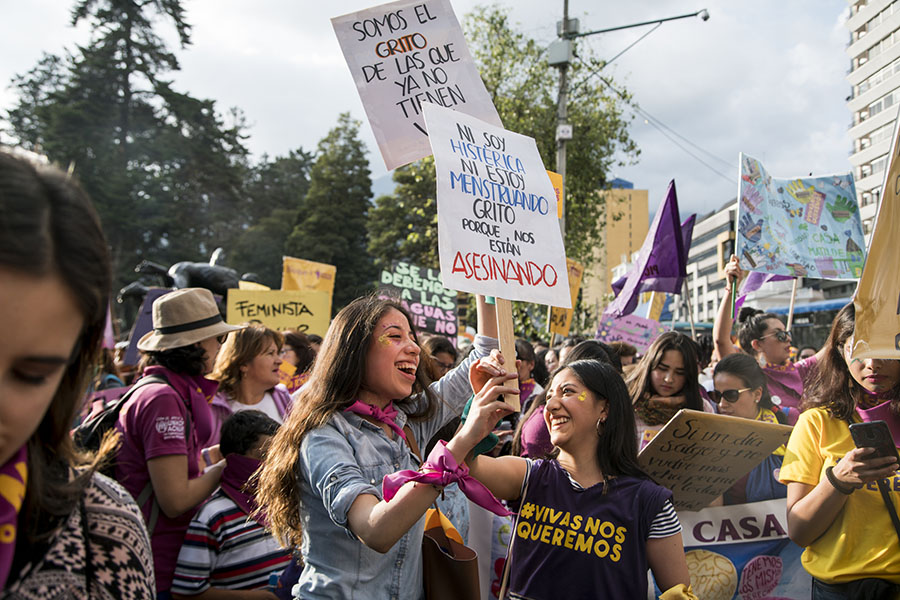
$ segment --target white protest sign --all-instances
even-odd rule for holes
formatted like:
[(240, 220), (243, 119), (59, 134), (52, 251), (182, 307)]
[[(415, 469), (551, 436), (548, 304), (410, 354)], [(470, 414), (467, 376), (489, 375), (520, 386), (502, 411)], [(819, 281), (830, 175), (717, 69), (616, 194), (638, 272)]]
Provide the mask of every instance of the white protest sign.
[(421, 108), (423, 102), (429, 102), (471, 114), (498, 126), (502, 123), (471, 57), (461, 28), (448, 0), (401, 0), (333, 18), (332, 24), (355, 82), (387, 169), (391, 170), (432, 154)]
[(434, 153), (437, 178), (438, 230), (441, 274), (445, 288), (567, 308), (572, 306), (569, 288), (565, 253), (556, 213), (556, 195), (533, 139), (489, 124), (467, 115), (431, 104), (424, 104), (423, 108)]

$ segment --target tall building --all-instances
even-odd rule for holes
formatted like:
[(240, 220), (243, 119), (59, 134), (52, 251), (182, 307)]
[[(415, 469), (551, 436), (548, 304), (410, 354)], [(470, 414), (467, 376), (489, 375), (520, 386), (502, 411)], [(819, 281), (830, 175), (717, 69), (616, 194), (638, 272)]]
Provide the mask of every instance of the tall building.
[(634, 189), (633, 183), (620, 179), (611, 181), (612, 189), (602, 192), (605, 202), (603, 234), (605, 243), (594, 253), (595, 265), (585, 274), (582, 286), (582, 302), (597, 316), (605, 306), (612, 293), (611, 283), (616, 279), (613, 275), (613, 268), (620, 263), (629, 261), (632, 254), (640, 249), (649, 228), (648, 211), (648, 190)]
[(853, 168), (864, 233), (868, 236), (872, 230), (889, 153), (891, 140), (900, 102), (900, 0), (848, 0), (851, 13), (847, 23), (851, 38), (846, 50), (851, 62), (847, 78), (852, 88), (847, 100), (852, 116), (849, 130), (853, 143), (850, 153), (850, 162)]

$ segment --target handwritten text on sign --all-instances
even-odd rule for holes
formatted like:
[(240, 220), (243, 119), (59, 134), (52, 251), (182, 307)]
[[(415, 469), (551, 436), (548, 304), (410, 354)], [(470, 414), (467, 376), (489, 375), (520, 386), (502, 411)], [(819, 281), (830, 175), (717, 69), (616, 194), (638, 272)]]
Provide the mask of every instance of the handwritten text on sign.
[(428, 102), (461, 111), (499, 125), (501, 121), (471, 57), (458, 21), (448, 0), (402, 0), (331, 19), (332, 24), (355, 82), (387, 168), (390, 170), (431, 154), (422, 113), (422, 104)]
[(457, 331), (456, 292), (442, 287), (438, 270), (420, 267), (403, 261), (394, 263), (391, 270), (382, 270), (379, 288), (379, 296), (398, 299), (410, 313), (417, 329), (421, 331), (448, 336), (455, 340)]
[(564, 251), (555, 209), (555, 194), (533, 139), (491, 125), (469, 116), (428, 103), (424, 109), (434, 152), (437, 177), (438, 226), (441, 273), (445, 288), (567, 308), (572, 307)]
[(631, 314), (620, 317), (614, 317), (605, 313), (601, 318), (601, 322), (597, 334), (597, 339), (607, 343), (615, 341), (620, 341), (628, 343), (636, 347), (639, 352), (645, 352), (652, 342), (660, 335), (666, 331), (666, 327), (654, 320), (641, 317)]
[(679, 510), (699, 510), (727, 490), (739, 479), (748, 473), (788, 439), (792, 428), (787, 426), (728, 416), (683, 409), (679, 411), (639, 454), (639, 461), (644, 470), (657, 482), (673, 491), (675, 508)]
[(297, 291), (293, 290), (276, 290), (264, 291), (229, 289), (227, 300), (227, 322), (233, 324), (252, 323), (257, 322), (273, 329), (281, 331), (291, 329), (304, 333), (324, 336), (329, 325), (330, 317), (331, 294), (327, 292), (308, 290)]

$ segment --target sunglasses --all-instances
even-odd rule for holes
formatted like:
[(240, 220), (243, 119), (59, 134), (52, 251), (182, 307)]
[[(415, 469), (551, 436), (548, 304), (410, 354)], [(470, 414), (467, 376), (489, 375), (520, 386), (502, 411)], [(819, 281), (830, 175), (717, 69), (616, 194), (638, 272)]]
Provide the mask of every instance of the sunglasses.
[(448, 363), (440, 361), (434, 358), (433, 359), (434, 363), (438, 366), (448, 371), (454, 368), (455, 365), (452, 363)]
[(770, 337), (774, 336), (777, 341), (782, 342), (787, 342), (791, 340), (792, 336), (790, 330), (778, 330), (772, 333), (759, 337), (760, 340)]
[(744, 388), (740, 389), (731, 389), (722, 391), (712, 390), (710, 394), (714, 401), (718, 403), (723, 399), (730, 403), (735, 403), (739, 398), (741, 393), (751, 390), (753, 388)]

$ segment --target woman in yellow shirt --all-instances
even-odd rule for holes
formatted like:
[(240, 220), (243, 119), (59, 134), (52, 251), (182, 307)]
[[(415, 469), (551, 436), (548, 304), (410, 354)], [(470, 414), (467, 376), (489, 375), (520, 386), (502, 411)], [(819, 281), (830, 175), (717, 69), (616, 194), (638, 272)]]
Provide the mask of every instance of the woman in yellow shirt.
[[(878, 480), (887, 478), (890, 501), (900, 511), (900, 480), (896, 458), (872, 458), (872, 449), (856, 448), (850, 435), (849, 423), (867, 420), (867, 410), (891, 408), (887, 415), (892, 431), (900, 433), (900, 420), (896, 416), (900, 401), (900, 360), (851, 359), (851, 346), (855, 323), (855, 307), (851, 304), (841, 309), (834, 321), (826, 346), (827, 350), (815, 381), (808, 391), (804, 409), (790, 438), (779, 479), (787, 485), (787, 519), (790, 539), (805, 548), (802, 564), (813, 577), (813, 600), (827, 600), (845, 598), (896, 598), (900, 590), (900, 544), (887, 507), (877, 486)], [(900, 436), (894, 433), (895, 445)]]

